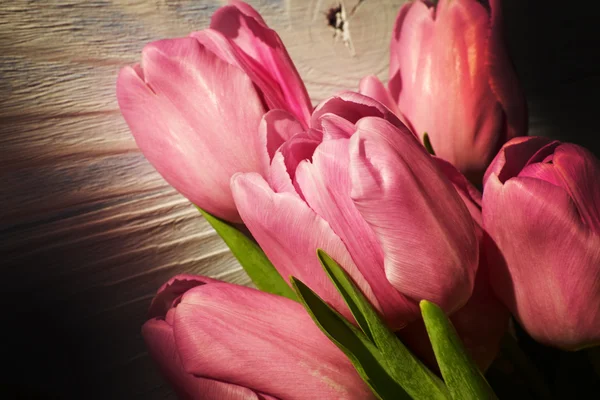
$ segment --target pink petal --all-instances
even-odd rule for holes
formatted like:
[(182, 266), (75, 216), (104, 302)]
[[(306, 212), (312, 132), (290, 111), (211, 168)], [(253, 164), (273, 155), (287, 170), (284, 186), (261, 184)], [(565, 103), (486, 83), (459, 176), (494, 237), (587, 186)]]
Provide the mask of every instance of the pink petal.
[(363, 117), (373, 116), (380, 117), (389, 121), (401, 129), (407, 129), (397, 116), (379, 102), (367, 96), (354, 92), (347, 92), (340, 93), (324, 101), (317, 106), (314, 111), (311, 118), (311, 127), (322, 131), (321, 118), (326, 114), (333, 114), (354, 124)]
[(275, 193), (259, 174), (238, 174), (232, 180), (232, 189), (236, 203), (245, 224), (273, 264), (286, 280), (291, 276), (297, 277), (314, 290), (326, 301), (348, 318), (352, 318), (343, 300), (323, 270), (316, 255), (316, 251), (319, 247), (324, 250), (342, 266), (354, 280), (366, 296), (379, 306), (369, 286), (358, 270), (340, 239), (331, 229), (328, 223), (309, 208), (307, 204), (297, 196), (289, 193)]
[(291, 300), (245, 287), (223, 283), (218, 283), (195, 288), (186, 293), (177, 308), (174, 320), (174, 333), (186, 371), (193, 374), (239, 385), (283, 399), (373, 399), (372, 395), (344, 354), (320, 331), (300, 304)]
[(280, 99), (287, 105), (286, 109), (292, 113), (300, 121), (305, 123), (309, 120), (312, 107), (305, 87), (281, 40), (275, 31), (267, 27), (262, 18), (256, 18), (256, 12), (247, 5), (240, 7), (238, 3), (234, 5), (219, 8), (212, 16), (210, 27), (222, 33), (240, 49), (240, 54), (248, 66), (266, 82), (271, 82), (271, 88), (278, 86)]
[(391, 111), (399, 117), (401, 116), (395, 101), (391, 96), (389, 92), (386, 88), (377, 77), (373, 75), (370, 75), (365, 77), (360, 81), (359, 86), (359, 93), (372, 98), (376, 100), (387, 107)]
[(364, 118), (357, 125), (357, 133), (352, 137), (350, 147), (350, 174), (352, 182), (351, 195), (360, 213), (375, 232), (383, 248), (385, 270), (390, 283), (402, 293), (415, 300), (428, 299), (450, 312), (459, 308), (470, 298), (478, 262), (478, 249), (474, 223), (466, 207), (454, 188), (423, 148), (411, 134), (400, 131), (387, 122), (377, 118)]
[(318, 119), (317, 124), (322, 129), (323, 135), (323, 140), (331, 140), (349, 138), (354, 133), (355, 129), (354, 124), (343, 118), (335, 114), (329, 113), (324, 113)]
[(390, 79), (389, 89), (401, 112), (419, 139), (427, 132), (437, 155), (449, 161), (462, 172), (473, 178), (479, 178), (500, 147), (500, 136), (504, 138), (505, 114), (488, 82), (487, 51), (486, 45), (489, 34), (489, 15), (483, 5), (476, 1), (456, 1), (440, 0), (436, 6), (428, 7), (425, 2), (417, 1), (403, 7), (398, 17), (391, 46)]
[(275, 193), (282, 193), (286, 192), (300, 197), (288, 172), (284, 157), (282, 153), (278, 151), (273, 158), (269, 172), (269, 184)]
[(458, 169), (448, 162), (438, 157), (433, 157), (433, 158), (437, 165), (443, 172), (446, 177), (451, 181), (464, 203), (467, 207), (473, 219), (480, 228), (482, 226), (481, 211), (481, 192), (471, 184), (465, 176), (458, 171)]
[[(547, 146), (553, 150), (559, 143), (550, 139), (542, 137), (517, 137), (506, 143), (497, 154), (485, 173), (483, 181), (485, 185), (490, 175), (495, 174), (503, 182), (517, 175), (540, 150)], [(543, 161), (538, 159), (536, 162)]]
[(524, 177), (511, 178), (503, 184), (493, 173), (486, 183), (483, 199), (483, 225), (493, 241), (489, 241), (487, 248), (498, 247), (504, 259), (494, 257), (495, 264), (490, 269), (491, 281), (497, 294), (532, 336), (538, 341), (566, 349), (575, 349), (600, 342), (600, 236), (592, 234), (582, 222), (577, 208), (565, 190), (545, 181)]
[(386, 278), (383, 263), (383, 252), (375, 234), (360, 214), (350, 197), (349, 154), (348, 147), (350, 139), (340, 139), (324, 142), (318, 147), (313, 156), (313, 162), (303, 161), (298, 167), (296, 174), (298, 183), (307, 202), (314, 211), (331, 225), (333, 230), (342, 240), (360, 271), (376, 295), (383, 314), (392, 329), (399, 329), (418, 316), (419, 312), (414, 302), (408, 300), (393, 287)]
[[(141, 151), (167, 181), (191, 201), (211, 213), (233, 222), (239, 222), (239, 216), (235, 208), (229, 187), (229, 179), (235, 172), (258, 171), (265, 173), (263, 161), (264, 151), (257, 133), (261, 116), (265, 111), (252, 83), (241, 70), (222, 61), (192, 38), (182, 38), (151, 43), (143, 49), (143, 68), (124, 68), (119, 75), (117, 86), (117, 96), (122, 113), (132, 132)], [(239, 98), (244, 98), (244, 107), (239, 106)]]
[(145, 323), (142, 329), (142, 334), (149, 350), (150, 355), (160, 368), (161, 372), (170, 383), (180, 399), (196, 400), (200, 399), (211, 400), (258, 400), (262, 399), (255, 392), (243, 387), (215, 380), (195, 376), (186, 372), (183, 367), (174, 338), (172, 327), (163, 320), (153, 319)]
[(152, 302), (148, 313), (150, 318), (157, 317), (164, 317), (169, 309), (176, 306), (179, 302), (182, 295), (187, 291), (194, 287), (203, 285), (209, 283), (214, 283), (219, 281), (217, 280), (203, 276), (188, 274), (181, 274), (172, 278), (160, 287)]
[(296, 134), (301, 133), (304, 131), (302, 124), (291, 114), (284, 110), (277, 109), (270, 111), (264, 115), (259, 128), (259, 134), (265, 145), (270, 160), (274, 157), (275, 153), (280, 146)]
[(564, 186), (567, 190), (575, 204), (581, 216), (585, 222), (596, 235), (600, 235), (600, 183), (599, 179), (600, 171), (600, 161), (589, 151), (583, 147), (572, 144), (562, 144), (556, 148), (553, 159), (553, 164), (558, 174), (562, 179)]
[[(286, 168), (287, 173), (297, 193), (302, 196), (301, 191), (296, 182), (296, 169), (300, 162), (304, 160), (310, 160), (315, 150), (321, 141), (321, 139), (315, 136), (315, 131), (310, 131), (297, 134), (283, 144), (278, 151), (281, 155)], [(280, 165), (274, 165), (275, 171), (271, 171), (271, 178), (278, 182), (276, 187), (280, 191), (289, 191), (289, 186), (287, 186), (287, 180), (282, 175)], [(273, 161), (280, 162), (279, 160)]]
[[(468, 353), (473, 359), (481, 371), (486, 371), (498, 354), (501, 340), (506, 332), (510, 315), (508, 311), (494, 295), (489, 285), (485, 271), (479, 267), (473, 294), (467, 303), (453, 314), (450, 318)], [(422, 360), (432, 369), (438, 369), (436, 359), (424, 325), (422, 320), (418, 320), (398, 333), (404, 343)]]

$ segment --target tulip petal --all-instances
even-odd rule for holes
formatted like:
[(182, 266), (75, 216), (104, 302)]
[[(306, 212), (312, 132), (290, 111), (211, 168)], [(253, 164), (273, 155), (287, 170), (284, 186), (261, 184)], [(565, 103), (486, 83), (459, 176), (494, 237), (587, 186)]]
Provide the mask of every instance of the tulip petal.
[[(450, 316), (452, 322), (468, 353), (473, 359), (481, 371), (486, 371), (498, 354), (501, 341), (507, 330), (510, 314), (507, 308), (495, 297), (487, 279), (486, 272), (481, 270), (481, 266), (478, 270), (472, 296), (465, 305)], [(424, 325), (423, 320), (418, 320), (399, 332), (402, 341), (421, 359), (429, 366), (434, 369), (438, 368), (435, 356)]]
[(401, 132), (387, 122), (376, 118), (363, 118), (357, 125), (357, 133), (351, 138), (350, 155), (351, 195), (359, 211), (378, 236), (384, 252), (386, 274), (392, 285), (399, 291), (415, 300), (425, 299), (440, 305), (449, 313), (463, 306), (471, 294), (478, 261), (478, 249), (474, 223), (465, 205), (452, 185), (435, 164), (431, 157), (412, 135)]
[(274, 157), (275, 153), (280, 146), (296, 134), (304, 132), (304, 129), (301, 123), (291, 114), (284, 110), (277, 109), (270, 111), (264, 115), (260, 123), (259, 132), (261, 138), (264, 142), (270, 160)]
[(372, 399), (372, 395), (342, 352), (320, 331), (300, 304), (291, 300), (245, 287), (223, 283), (218, 283), (195, 288), (186, 293), (177, 308), (174, 320), (174, 333), (185, 370), (189, 373), (239, 385), (283, 399)]
[(208, 400), (261, 400), (263, 397), (244, 387), (196, 376), (185, 372), (175, 342), (172, 327), (163, 320), (152, 319), (145, 323), (142, 329), (142, 334), (149, 350), (150, 355), (159, 366), (162, 374), (169, 381), (179, 398), (193, 400), (203, 399)]
[(269, 184), (275, 193), (280, 193), (287, 192), (300, 197), (287, 170), (284, 157), (282, 153), (278, 151), (273, 158), (269, 172)]
[(389, 92), (383, 84), (377, 77), (373, 75), (369, 75), (360, 80), (359, 87), (359, 93), (367, 96), (372, 98), (376, 100), (387, 107), (391, 111), (399, 117), (401, 117), (401, 114), (394, 100), (391, 96)]
[[(221, 60), (205, 48), (193, 37), (154, 42), (146, 46), (143, 52), (143, 69), (126, 67), (120, 72), (117, 84), (117, 96), (121, 110), (140, 148), (146, 157), (169, 183), (190, 200), (212, 214), (233, 222), (240, 222), (229, 188), (229, 179), (234, 172), (257, 171), (265, 173), (263, 161), (264, 153), (258, 134), (260, 119), (265, 111), (250, 79), (239, 69)], [(239, 99), (244, 99), (244, 107), (239, 107)]]
[(343, 118), (335, 114), (329, 113), (325, 113), (320, 116), (317, 123), (321, 127), (323, 134), (323, 140), (332, 140), (339, 139), (348, 138), (354, 133), (355, 129), (354, 124)]
[(596, 235), (600, 235), (600, 183), (598, 179), (598, 174), (600, 171), (600, 161), (590, 152), (586, 149), (580, 146), (565, 143), (557, 147), (553, 159), (553, 163), (572, 199), (575, 203), (584, 221)]
[(483, 181), (485, 185), (490, 175), (494, 174), (499, 178), (502, 183), (511, 178), (518, 175), (523, 168), (533, 159), (537, 162), (543, 161), (535, 156), (544, 149), (549, 150), (553, 150), (560, 142), (544, 137), (518, 137), (507, 142), (497, 154), (485, 173)]
[(444, 172), (445, 176), (449, 179), (467, 207), (473, 219), (479, 227), (482, 227), (481, 208), (481, 192), (470, 183), (465, 176), (458, 171), (458, 169), (448, 162), (438, 157), (432, 157), (440, 169)]
[(389, 121), (400, 129), (407, 129), (397, 116), (379, 102), (367, 96), (354, 92), (346, 91), (329, 98), (318, 105), (313, 112), (311, 119), (311, 126), (318, 130), (323, 130), (321, 123), (321, 117), (327, 114), (333, 114), (354, 124), (362, 118), (371, 116), (380, 117)]
[(187, 291), (194, 287), (210, 283), (220, 282), (214, 279), (203, 276), (188, 274), (179, 274), (171, 279), (160, 287), (152, 302), (148, 313), (150, 318), (165, 316), (170, 308), (175, 307), (179, 302), (182, 295)]
[(305, 161), (299, 164), (296, 174), (298, 183), (307, 202), (314, 211), (329, 223), (335, 234), (341, 238), (361, 273), (376, 294), (381, 311), (392, 329), (400, 329), (419, 315), (418, 306), (398, 292), (387, 280), (383, 266), (383, 252), (374, 232), (359, 213), (350, 196), (351, 183), (348, 169), (349, 161), (349, 139), (339, 139), (324, 142), (315, 150), (312, 163)]
[(497, 294), (521, 322), (527, 331), (538, 341), (566, 349), (575, 349), (584, 344), (592, 344), (600, 342), (600, 267), (600, 236), (591, 233), (582, 222), (576, 206), (564, 189), (542, 180), (525, 177), (512, 178), (503, 184), (494, 173), (488, 178), (483, 197), (483, 225), (493, 241), (488, 242), (488, 247), (497, 246), (504, 258), (495, 257), (489, 260), (497, 263), (490, 269), (491, 281)]
[(273, 264), (286, 280), (291, 276), (295, 276), (314, 290), (327, 302), (351, 320), (351, 315), (343, 300), (321, 267), (315, 251), (320, 247), (341, 264), (369, 299), (377, 303), (371, 289), (356, 267), (339, 237), (332, 231), (328, 223), (320, 217), (299, 197), (285, 192), (276, 194), (259, 174), (238, 174), (232, 180), (232, 189), (236, 203), (245, 224)]
[(307, 91), (300, 77), (281, 40), (275, 31), (267, 27), (262, 18), (256, 18), (256, 12), (247, 5), (240, 8), (238, 3), (233, 5), (221, 7), (212, 16), (210, 27), (222, 33), (240, 49), (241, 56), (253, 71), (262, 76), (265, 82), (272, 82), (271, 87), (278, 86), (279, 91), (278, 95), (287, 109), (300, 121), (305, 122), (309, 120), (312, 107)]

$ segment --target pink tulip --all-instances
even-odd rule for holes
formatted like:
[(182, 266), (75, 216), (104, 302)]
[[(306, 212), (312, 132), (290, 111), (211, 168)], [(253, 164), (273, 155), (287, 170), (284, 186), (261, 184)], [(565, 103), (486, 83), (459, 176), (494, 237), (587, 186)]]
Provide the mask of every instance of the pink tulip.
[(231, 5), (220, 8), (212, 17), (210, 29), (192, 33), (189, 37), (163, 40), (147, 44), (142, 53), (142, 63), (121, 70), (117, 83), (117, 97), (121, 111), (141, 151), (167, 182), (198, 206), (222, 218), (235, 222), (241, 222), (229, 188), (230, 177), (237, 172), (251, 172), (266, 173), (270, 160), (265, 146), (266, 138), (258, 136), (258, 128), (264, 113), (271, 109), (278, 109), (293, 116), (302, 126), (306, 126), (312, 108), (305, 88), (279, 37), (249, 5), (239, 2), (235, 2)]
[(600, 343), (600, 180), (600, 162), (588, 151), (581, 147), (544, 138), (534, 137), (513, 139), (502, 148), (486, 172), (483, 201), (483, 224), (492, 239), (487, 242), (487, 253), (495, 252), (495, 264), (490, 271), (495, 291), (532, 337), (541, 342), (565, 349), (578, 349)]
[(238, 174), (232, 178), (232, 189), (237, 207), (245, 224), (285, 279), (292, 275), (298, 277), (346, 316), (351, 316), (340, 296), (323, 271), (315, 254), (316, 248), (322, 248), (341, 264), (375, 306), (381, 311), (392, 328), (399, 329), (419, 316), (417, 302), (422, 299), (432, 300), (449, 312), (459, 309), (470, 298), (478, 261), (478, 249), (474, 223), (456, 190), (434, 161), (402, 123), (385, 106), (370, 98), (349, 91), (327, 100), (314, 110), (309, 129), (294, 136), (281, 145), (273, 157), (268, 181), (256, 173)]
[(507, 53), (503, 38), (501, 8), (498, 0), (490, 0), (487, 6), (476, 0), (440, 0), (435, 6), (428, 1), (414, 1), (403, 6), (396, 20), (391, 45), (389, 93), (376, 77), (367, 77), (360, 83), (361, 92), (378, 100), (397, 113), (420, 139), (426, 131), (437, 155), (449, 161), (472, 180), (480, 181), (486, 167), (504, 142), (514, 137), (526, 134), (527, 120), (525, 101)]
[[(446, 161), (437, 158), (438, 165), (452, 182), (463, 200), (476, 224), (480, 251), (480, 259), (472, 295), (464, 306), (451, 315), (450, 318), (468, 352), (482, 371), (486, 371), (498, 354), (501, 341), (507, 330), (510, 314), (507, 309), (494, 294), (489, 283), (489, 262), (483, 245), (485, 233), (482, 228), (481, 203), (481, 193), (454, 167)], [(408, 347), (432, 368), (437, 368), (437, 363), (422, 320), (418, 320), (398, 333)]]
[(145, 323), (142, 332), (151, 356), (181, 398), (199, 400), (253, 399), (257, 400), (346, 399), (374, 399), (373, 395), (344, 354), (320, 331), (300, 304), (291, 300), (252, 289), (194, 275), (181, 275), (172, 279), (160, 289), (151, 307), (152, 319)]

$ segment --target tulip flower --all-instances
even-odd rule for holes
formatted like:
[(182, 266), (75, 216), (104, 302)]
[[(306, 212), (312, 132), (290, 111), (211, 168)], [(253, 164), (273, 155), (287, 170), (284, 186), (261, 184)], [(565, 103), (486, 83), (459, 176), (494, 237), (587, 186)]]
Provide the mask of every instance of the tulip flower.
[(503, 40), (501, 7), (498, 0), (483, 2), (475, 0), (439, 0), (435, 6), (430, 1), (420, 0), (404, 4), (397, 18), (391, 43), (389, 92), (376, 77), (367, 77), (360, 83), (360, 91), (380, 101), (398, 114), (420, 139), (426, 131), (437, 155), (449, 161), (474, 182), (479, 183), (487, 166), (504, 142), (514, 137), (525, 135), (527, 128), (526, 105)]
[(229, 187), (230, 177), (237, 172), (251, 172), (266, 173), (270, 160), (265, 147), (266, 139), (258, 136), (258, 128), (262, 117), (268, 110), (277, 109), (294, 117), (301, 125), (306, 126), (312, 108), (305, 88), (279, 37), (250, 6), (240, 2), (221, 8), (213, 15), (209, 29), (192, 33), (189, 37), (156, 41), (143, 48), (141, 63), (121, 70), (117, 83), (117, 97), (121, 111), (141, 151), (167, 182), (198, 206), (215, 215), (233, 222), (240, 222)]
[(486, 172), (483, 200), (483, 224), (491, 239), (487, 243), (486, 249), (490, 254), (495, 251), (495, 264), (490, 270), (492, 283), (497, 294), (533, 338), (543, 343), (565, 349), (578, 349), (600, 343), (600, 180), (600, 161), (582, 147), (545, 138), (533, 137), (513, 139), (502, 148)]
[(317, 291), (322, 298), (348, 317), (350, 313), (332, 284), (322, 270), (315, 253), (316, 248), (322, 248), (344, 268), (375, 307), (379, 309), (393, 329), (399, 329), (420, 315), (417, 304), (422, 299), (433, 301), (449, 313), (458, 309), (470, 298), (478, 261), (478, 249), (474, 223), (468, 210), (450, 181), (412, 134), (386, 107), (374, 100), (356, 93), (343, 93), (324, 102), (314, 110), (309, 130), (295, 135), (280, 146), (273, 156), (269, 178), (265, 179), (257, 173), (238, 174), (232, 178), (232, 189), (235, 201), (244, 223), (283, 277), (295, 276)]
[(222, 282), (199, 276), (181, 275), (172, 279), (160, 289), (151, 306), (151, 319), (143, 325), (142, 332), (151, 356), (182, 399), (206, 400), (251, 399), (259, 400), (316, 399), (373, 399), (374, 397), (345, 355), (321, 332), (301, 305), (291, 300), (245, 287)]
[[(501, 341), (507, 330), (510, 314), (508, 310), (494, 294), (489, 281), (489, 262), (486, 256), (483, 239), (486, 234), (482, 228), (481, 201), (481, 194), (454, 166), (442, 159), (436, 158), (438, 165), (453, 184), (463, 200), (476, 224), (476, 228), (480, 251), (480, 259), (472, 295), (464, 306), (452, 314), (450, 318), (469, 354), (476, 363), (481, 371), (486, 371), (498, 354)], [(437, 368), (437, 363), (422, 320), (417, 320), (398, 333), (406, 345), (432, 368)]]

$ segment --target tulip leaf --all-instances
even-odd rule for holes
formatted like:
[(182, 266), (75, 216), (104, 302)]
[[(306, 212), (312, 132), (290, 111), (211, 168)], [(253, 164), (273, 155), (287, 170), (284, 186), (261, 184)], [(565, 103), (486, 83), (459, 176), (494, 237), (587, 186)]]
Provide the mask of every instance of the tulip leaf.
[(293, 290), (281, 276), (256, 242), (228, 222), (224, 221), (197, 207), (199, 211), (203, 216), (227, 244), (231, 251), (257, 288), (263, 291), (289, 298), (293, 300), (298, 300)]
[(388, 373), (383, 366), (382, 354), (365, 335), (325, 302), (313, 291), (301, 281), (291, 276), (290, 281), (300, 300), (315, 323), (328, 338), (348, 357), (360, 376), (367, 384), (378, 398), (382, 400), (399, 400), (412, 398), (405, 391)]
[(481, 372), (467, 353), (452, 324), (443, 311), (437, 305), (422, 299), (420, 306), (423, 318), (440, 370), (453, 399), (467, 400), (494, 399), (498, 399)]
[(426, 131), (423, 135), (423, 144), (425, 148), (429, 154), (434, 156), (436, 155), (431, 143), (429, 136), (427, 132)]
[(342, 296), (362, 330), (381, 353), (384, 367), (396, 382), (400, 384), (413, 399), (449, 399), (450, 395), (443, 382), (413, 355), (387, 326), (365, 296), (359, 290), (346, 273), (327, 253), (320, 249), (316, 251), (320, 261), (328, 275)]

